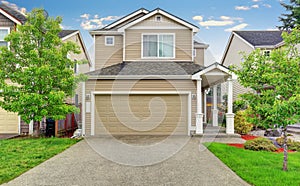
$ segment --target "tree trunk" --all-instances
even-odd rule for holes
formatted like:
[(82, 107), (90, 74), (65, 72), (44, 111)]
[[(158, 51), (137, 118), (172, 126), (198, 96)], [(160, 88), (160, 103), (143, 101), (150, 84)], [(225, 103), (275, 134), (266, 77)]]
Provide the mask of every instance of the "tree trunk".
[(283, 130), (284, 141), (283, 144), (284, 153), (283, 166), (283, 171), (287, 171), (288, 169), (288, 164), (287, 166), (288, 162), (288, 151), (287, 140), (288, 142), (287, 135), (287, 129), (286, 126)]

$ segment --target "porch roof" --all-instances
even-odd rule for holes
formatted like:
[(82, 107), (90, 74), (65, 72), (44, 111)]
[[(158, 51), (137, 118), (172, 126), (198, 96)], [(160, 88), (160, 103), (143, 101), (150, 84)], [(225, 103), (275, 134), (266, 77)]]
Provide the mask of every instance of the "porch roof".
[(202, 80), (202, 87), (204, 88), (208, 88), (221, 83), (226, 82), (228, 78), (236, 79), (238, 77), (226, 67), (216, 62), (216, 63), (213, 64), (209, 66), (204, 69), (197, 72), (192, 75), (192, 79), (195, 80)]

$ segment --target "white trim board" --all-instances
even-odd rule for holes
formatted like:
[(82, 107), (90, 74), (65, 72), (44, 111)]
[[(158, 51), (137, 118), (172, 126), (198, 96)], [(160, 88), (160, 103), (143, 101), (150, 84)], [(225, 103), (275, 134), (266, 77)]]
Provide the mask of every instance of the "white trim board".
[(190, 133), (192, 129), (191, 120), (192, 105), (191, 100), (192, 102), (191, 95), (191, 91), (91, 91), (91, 135), (94, 136), (95, 134), (95, 95), (127, 95), (131, 94), (135, 95), (139, 94), (139, 95), (143, 94), (158, 95), (162, 94), (165, 95), (187, 95), (188, 97), (187, 111), (188, 111), (187, 115), (188, 119), (187, 128), (187, 135), (190, 136)]
[(15, 23), (19, 25), (23, 24), (18, 20), (12, 16), (2, 9), (0, 7), (0, 13), (2, 14)]
[(157, 9), (141, 17), (136, 20), (131, 22), (128, 24), (124, 25), (124, 26), (119, 28), (118, 31), (123, 32), (124, 32), (124, 30), (144, 20), (154, 15), (159, 13), (160, 14), (173, 20), (191, 29), (192, 29), (193, 32), (198, 32), (199, 30), (199, 28), (191, 24), (176, 17), (160, 9)]

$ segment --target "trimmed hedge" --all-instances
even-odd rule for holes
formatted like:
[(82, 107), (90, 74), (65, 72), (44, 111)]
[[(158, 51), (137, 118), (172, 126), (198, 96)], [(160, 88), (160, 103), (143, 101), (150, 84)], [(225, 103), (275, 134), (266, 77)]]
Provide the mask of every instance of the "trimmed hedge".
[(244, 147), (246, 149), (252, 150), (255, 151), (268, 151), (272, 152), (277, 150), (277, 149), (271, 140), (261, 137), (259, 138), (258, 138), (251, 140), (245, 142)]

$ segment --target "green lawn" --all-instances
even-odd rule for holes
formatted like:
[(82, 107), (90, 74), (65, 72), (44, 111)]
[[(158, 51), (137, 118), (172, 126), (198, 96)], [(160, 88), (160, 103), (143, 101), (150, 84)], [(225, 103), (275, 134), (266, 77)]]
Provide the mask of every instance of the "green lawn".
[(289, 153), (288, 160), (288, 172), (282, 171), (283, 153), (278, 153), (258, 151), (252, 151), (229, 146), (226, 144), (214, 143), (209, 144), (205, 144), (210, 151), (212, 152), (222, 161), (238, 175), (243, 179), (249, 183), (258, 186), (266, 185), (271, 186), (276, 186), (274, 185), (283, 186), (300, 186), (300, 153)]
[(34, 167), (48, 159), (53, 156), (61, 152), (77, 142), (78, 140), (63, 138), (39, 138), (33, 139), (18, 139), (0, 140), (0, 184), (7, 182), (18, 176), (28, 170)]

